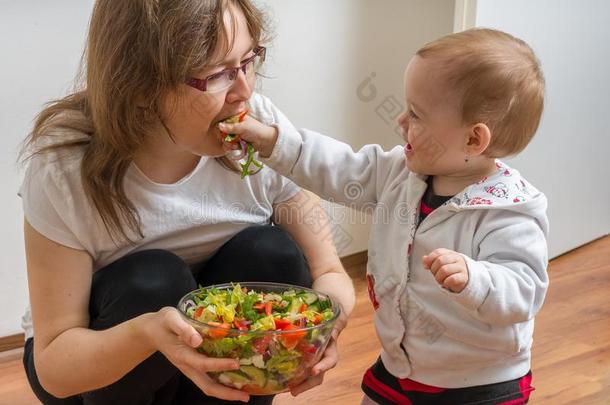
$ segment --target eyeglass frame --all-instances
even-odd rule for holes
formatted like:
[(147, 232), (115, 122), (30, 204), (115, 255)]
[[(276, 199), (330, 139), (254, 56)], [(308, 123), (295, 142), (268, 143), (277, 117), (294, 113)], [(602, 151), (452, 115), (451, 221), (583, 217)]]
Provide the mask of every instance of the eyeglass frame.
[[(246, 66), (250, 63), (254, 61), (257, 57), (261, 57), (261, 63), (265, 61), (266, 53), (266, 47), (258, 46), (253, 49), (254, 55), (253, 55), (244, 61), (237, 67), (226, 69), (208, 76), (203, 79), (199, 79), (191, 77), (187, 78), (186, 84), (194, 88), (203, 92), (210, 92), (207, 88), (207, 81), (213, 79), (228, 72), (230, 80), (234, 82), (236, 80), (240, 70), (246, 75)], [(216, 90), (221, 91), (226, 89)]]

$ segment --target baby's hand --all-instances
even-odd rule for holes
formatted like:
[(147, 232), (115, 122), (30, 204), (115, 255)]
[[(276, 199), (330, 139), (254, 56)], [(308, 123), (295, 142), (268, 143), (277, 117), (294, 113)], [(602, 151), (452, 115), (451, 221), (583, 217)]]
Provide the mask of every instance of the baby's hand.
[(441, 286), (455, 293), (460, 293), (467, 285), (469, 278), (468, 268), (464, 259), (459, 253), (443, 248), (439, 248), (427, 255), (423, 256), (422, 261), (424, 268), (429, 269), (436, 280)]
[[(266, 158), (270, 156), (277, 140), (278, 134), (277, 128), (265, 125), (248, 115), (242, 122), (230, 124), (222, 122), (218, 124), (218, 128), (224, 133), (229, 134), (235, 134), (241, 139), (251, 144), (259, 152), (259, 156)], [(225, 141), (225, 144), (228, 149), (234, 149), (234, 144)]]

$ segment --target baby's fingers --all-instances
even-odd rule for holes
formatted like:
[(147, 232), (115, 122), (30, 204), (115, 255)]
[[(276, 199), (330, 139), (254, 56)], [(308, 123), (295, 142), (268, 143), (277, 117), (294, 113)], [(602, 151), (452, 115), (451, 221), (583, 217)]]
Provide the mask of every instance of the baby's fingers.
[(245, 130), (243, 123), (233, 123), (233, 124), (221, 122), (218, 124), (218, 128), (223, 132), (229, 134), (242, 134)]
[(442, 284), (443, 287), (455, 293), (459, 293), (464, 289), (468, 282), (468, 275), (463, 272), (457, 272), (445, 278)]
[(434, 250), (427, 255), (422, 256), (422, 263), (425, 269), (430, 269), (435, 260), (441, 256), (445, 255), (453, 252), (449, 250), (444, 248), (439, 248)]
[(440, 285), (445, 286), (444, 284), (447, 278), (453, 275), (453, 274), (460, 273), (462, 269), (460, 265), (455, 263), (447, 264), (440, 267), (436, 272), (434, 276), (436, 280)]

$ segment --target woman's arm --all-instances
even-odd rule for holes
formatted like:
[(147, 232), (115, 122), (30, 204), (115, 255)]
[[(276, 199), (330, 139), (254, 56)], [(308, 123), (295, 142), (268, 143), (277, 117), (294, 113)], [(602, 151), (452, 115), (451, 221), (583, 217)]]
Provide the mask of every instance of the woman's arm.
[(274, 206), (274, 223), (286, 230), (302, 249), (309, 265), (312, 277), (314, 281), (313, 285), (314, 289), (327, 294), (339, 303), (345, 318), (350, 314), (355, 304), (355, 295), (351, 280), (345, 271), (336, 251), (332, 238), (332, 229), (326, 213), (320, 203), (319, 197), (308, 191), (302, 190), (292, 198)]
[(336, 341), (339, 334), (347, 324), (347, 319), (355, 306), (355, 295), (352, 281), (345, 271), (339, 258), (333, 242), (331, 225), (318, 197), (310, 192), (302, 190), (292, 198), (284, 202), (277, 204), (274, 208), (274, 222), (286, 230), (301, 248), (308, 261), (313, 280), (313, 289), (328, 294), (341, 306), (341, 314), (332, 333), (333, 340), (329, 345), (322, 359), (312, 370), (312, 377), (298, 387), (294, 387), (291, 391), (295, 395), (322, 383), (324, 373), (335, 366), (337, 362), (337, 350)]
[(92, 261), (87, 252), (69, 248), (56, 243), (46, 238), (36, 231), (26, 221), (24, 230), (31, 306), (35, 332), (34, 359), (39, 379), (44, 388), (55, 396), (63, 397), (105, 386), (115, 381), (154, 352), (152, 346), (146, 344), (136, 345), (132, 342), (143, 341), (143, 337), (139, 334), (141, 319), (135, 319), (122, 326), (99, 332), (88, 330), (89, 319), (88, 308), (92, 276)]
[[(248, 399), (246, 394), (214, 383), (203, 371), (229, 370), (238, 366), (234, 360), (224, 359), (210, 359), (198, 353), (192, 348), (200, 344), (201, 338), (192, 327), (182, 320), (174, 308), (165, 308), (155, 313), (144, 314), (106, 330), (96, 331), (88, 329), (89, 321), (88, 310), (92, 277), (92, 260), (86, 252), (69, 248), (54, 242), (43, 236), (25, 220), (24, 229), (30, 298), (35, 335), (34, 354), (36, 371), (41, 385), (52, 395), (62, 398), (103, 387), (115, 382), (156, 351), (160, 351), (207, 394), (227, 399), (241, 400)], [(183, 342), (190, 342), (190, 346)]]

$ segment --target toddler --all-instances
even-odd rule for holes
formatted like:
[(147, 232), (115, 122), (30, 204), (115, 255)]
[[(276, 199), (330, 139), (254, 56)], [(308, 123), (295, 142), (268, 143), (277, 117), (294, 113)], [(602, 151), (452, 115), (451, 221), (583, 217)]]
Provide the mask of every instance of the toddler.
[[(406, 110), (398, 119), (406, 145), (383, 151), (379, 145), (367, 145), (356, 153), (348, 145), (310, 130), (297, 130), (267, 99), (257, 116), (269, 126), (249, 117), (243, 123), (219, 126), (223, 132), (236, 134), (254, 145), (267, 165), (323, 198), (357, 208), (376, 206), (369, 242), (367, 275), (376, 331), (383, 347), (379, 359), (363, 376), (364, 404), (526, 404), (532, 390), (530, 366), (534, 318), (542, 305), (548, 285), (546, 236), (548, 229), (546, 197), (523, 178), (521, 174), (498, 159), (520, 153), (535, 135), (543, 109), (544, 79), (537, 59), (528, 44), (506, 33), (488, 29), (475, 29), (443, 37), (422, 47), (407, 65), (404, 83)], [(358, 193), (346, 193), (346, 189), (359, 184)]]

